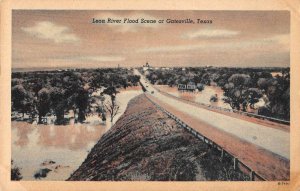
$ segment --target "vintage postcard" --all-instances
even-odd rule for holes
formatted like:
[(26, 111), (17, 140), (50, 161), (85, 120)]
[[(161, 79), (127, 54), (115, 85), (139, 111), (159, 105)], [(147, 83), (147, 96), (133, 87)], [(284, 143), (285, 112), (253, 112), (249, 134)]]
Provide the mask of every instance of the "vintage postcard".
[(299, 22), (299, 13), (291, 8), (294, 4), (277, 3), (284, 8), (272, 9), (204, 9), (200, 7), (180, 9), (173, 6), (163, 8), (138, 7), (133, 2), (125, 5), (108, 4), (81, 1), (78, 5), (67, 1), (58, 5), (37, 2), (33, 4), (13, 3), (8, 1), (2, 3), (1, 14), (1, 49), (1, 122), (3, 131), (1, 138), (6, 140), (2, 146), (0, 190), (124, 190), (285, 190), (299, 190), (299, 138), (296, 117), (300, 105), (295, 103), (299, 96), (296, 80), (298, 67), (291, 52), (299, 52), (294, 43), (294, 34), (300, 31), (295, 28)]

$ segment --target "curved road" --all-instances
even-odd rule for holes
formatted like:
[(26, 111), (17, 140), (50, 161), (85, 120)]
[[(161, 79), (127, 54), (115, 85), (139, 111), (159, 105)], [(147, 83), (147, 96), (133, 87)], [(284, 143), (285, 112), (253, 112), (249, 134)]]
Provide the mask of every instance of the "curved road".
[(290, 159), (290, 134), (291, 133), (274, 128), (265, 127), (264, 125), (254, 123), (240, 119), (231, 117), (220, 113), (210, 111), (184, 102), (164, 95), (157, 91), (145, 78), (137, 69), (134, 73), (141, 76), (140, 82), (144, 85), (148, 92), (160, 101), (171, 106), (176, 106), (176, 109), (192, 117), (194, 117), (208, 124), (213, 127), (224, 131), (228, 133), (236, 136), (243, 140), (261, 147), (267, 150), (277, 154), (287, 159)]

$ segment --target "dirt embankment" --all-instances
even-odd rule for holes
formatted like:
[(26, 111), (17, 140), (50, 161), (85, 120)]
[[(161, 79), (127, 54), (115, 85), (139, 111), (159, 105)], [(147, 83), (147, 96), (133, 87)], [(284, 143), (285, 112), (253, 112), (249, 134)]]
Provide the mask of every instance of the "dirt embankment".
[(215, 151), (182, 128), (173, 120), (156, 108), (144, 95), (140, 95), (131, 100), (128, 105), (126, 112), (106, 134), (101, 138), (88, 155), (86, 159), (78, 169), (72, 174), (68, 180), (165, 180), (247, 180), (250, 178), (243, 173), (234, 171), (230, 160), (225, 158), (221, 162), (219, 153)]

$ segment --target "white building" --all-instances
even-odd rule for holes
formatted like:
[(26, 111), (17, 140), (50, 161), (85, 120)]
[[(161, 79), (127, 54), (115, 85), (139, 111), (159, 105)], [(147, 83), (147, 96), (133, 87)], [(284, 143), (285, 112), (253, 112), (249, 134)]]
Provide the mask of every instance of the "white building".
[(146, 71), (150, 69), (151, 67), (148, 63), (147, 61), (145, 65), (143, 65), (143, 71)]

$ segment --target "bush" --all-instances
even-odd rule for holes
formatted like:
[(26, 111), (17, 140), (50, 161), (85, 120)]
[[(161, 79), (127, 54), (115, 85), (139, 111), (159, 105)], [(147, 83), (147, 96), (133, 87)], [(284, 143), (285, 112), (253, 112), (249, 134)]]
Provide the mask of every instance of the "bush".
[(20, 168), (16, 166), (13, 166), (13, 159), (11, 162), (11, 180), (19, 181), (20, 180), (23, 178), (20, 172)]

